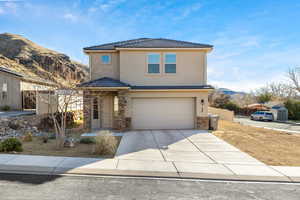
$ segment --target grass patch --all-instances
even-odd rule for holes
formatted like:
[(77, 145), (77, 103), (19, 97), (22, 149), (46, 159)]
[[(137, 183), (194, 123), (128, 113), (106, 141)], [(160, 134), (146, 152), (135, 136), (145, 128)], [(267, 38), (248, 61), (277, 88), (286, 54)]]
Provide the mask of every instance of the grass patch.
[(260, 128), (253, 127), (233, 122), (228, 121), (220, 120), (218, 130), (213, 132), (212, 133), (238, 148), (243, 151), (249, 154), (255, 158), (269, 165), (282, 166), (300, 166), (300, 135)]

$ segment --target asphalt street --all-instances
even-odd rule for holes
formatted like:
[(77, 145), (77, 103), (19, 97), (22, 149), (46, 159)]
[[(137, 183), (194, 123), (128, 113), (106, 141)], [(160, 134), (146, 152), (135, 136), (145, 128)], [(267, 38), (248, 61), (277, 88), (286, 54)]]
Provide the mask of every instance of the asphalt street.
[(251, 120), (248, 118), (238, 118), (238, 117), (233, 120), (236, 122), (238, 122), (245, 125), (260, 127), (268, 128), (273, 129), (278, 129), (283, 130), (290, 131), (296, 134), (300, 134), (300, 125), (298, 124), (287, 123), (279, 122), (274, 122), (256, 121)]
[(67, 200), (87, 200), (94, 199), (101, 200), (105, 199), (114, 200), (146, 200), (151, 199), (172, 200), (177, 199), (184, 200), (205, 199), (222, 200), (226, 199), (235, 200), (261, 199), (274, 200), (300, 200), (300, 184), (283, 183), (255, 182), (221, 181), (197, 180), (185, 180), (171, 179), (149, 178), (115, 177), (70, 176), (25, 175), (7, 174), (0, 174), (0, 200), (36, 200), (53, 199), (58, 200), (62, 199)]

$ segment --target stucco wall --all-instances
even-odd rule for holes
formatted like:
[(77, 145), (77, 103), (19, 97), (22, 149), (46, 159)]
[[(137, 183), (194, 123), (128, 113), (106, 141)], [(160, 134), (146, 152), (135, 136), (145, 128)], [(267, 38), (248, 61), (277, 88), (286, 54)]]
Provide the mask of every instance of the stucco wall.
[(234, 112), (229, 110), (216, 108), (210, 107), (208, 107), (208, 113), (213, 114), (215, 114), (219, 116), (221, 120), (233, 121), (234, 116)]
[[(126, 95), (127, 104), (129, 106), (126, 107), (125, 114), (126, 117), (131, 117), (132, 113), (132, 98), (161, 98), (168, 97), (166, 98), (175, 97), (175, 98), (182, 97), (193, 97), (195, 98), (195, 102), (196, 116), (207, 116), (208, 111), (207, 106), (208, 108), (208, 93), (206, 92), (131, 92)], [(202, 113), (202, 108), (201, 99), (205, 100), (204, 101), (203, 107), (203, 111)]]
[[(119, 62), (119, 53), (115, 52), (111, 52), (107, 53), (91, 53), (89, 54), (90, 58), (88, 59), (90, 59), (91, 79), (92, 80), (103, 77), (110, 77), (115, 79), (119, 79), (120, 75)], [(101, 60), (101, 56), (104, 55), (111, 55), (111, 63), (109, 64), (102, 64)]]
[[(7, 105), (10, 106), (11, 109), (16, 110), (20, 110), (22, 107), (22, 101), (20, 87), (20, 80), (18, 77), (11, 75), (7, 73), (0, 72), (0, 107)], [(6, 83), (7, 83), (7, 98), (5, 99), (2, 98), (2, 94), (3, 84)]]
[[(206, 84), (206, 51), (197, 51), (187, 50), (183, 51), (175, 50), (161, 51), (135, 51), (133, 50), (129, 51), (122, 50), (120, 53), (120, 80), (128, 83), (132, 85), (193, 85)], [(161, 55), (160, 74), (147, 74), (147, 53), (160, 53)], [(177, 59), (176, 66), (177, 74), (168, 74), (164, 73), (164, 53), (176, 53)]]

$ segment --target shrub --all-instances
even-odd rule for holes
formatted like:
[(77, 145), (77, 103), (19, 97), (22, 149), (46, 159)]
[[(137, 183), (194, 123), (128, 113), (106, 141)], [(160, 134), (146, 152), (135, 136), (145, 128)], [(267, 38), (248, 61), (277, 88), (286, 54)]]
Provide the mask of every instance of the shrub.
[(80, 143), (85, 144), (95, 144), (96, 142), (95, 138), (85, 137), (86, 138), (81, 138), (80, 141)]
[(230, 102), (227, 103), (222, 106), (222, 108), (229, 110), (234, 111), (234, 113), (238, 113), (240, 111), (240, 107), (235, 103), (230, 101)]
[[(49, 115), (41, 120), (40, 124), (38, 126), (39, 129), (42, 130), (54, 130), (54, 123), (52, 118), (53, 117)], [(67, 112), (66, 119), (67, 128), (68, 127), (72, 127), (75, 121), (75, 116), (73, 112)], [(61, 121), (61, 113), (57, 112), (55, 114), (56, 119), (60, 125)]]
[(95, 137), (95, 141), (96, 141), (93, 153), (99, 155), (114, 155), (114, 154), (116, 151), (118, 145), (118, 141), (117, 138), (109, 134), (103, 134), (105, 135), (100, 135)]
[(31, 132), (27, 132), (27, 134), (26, 132), (23, 138), (23, 141), (26, 142), (30, 142), (34, 139), (31, 137), (33, 137)]
[(14, 151), (19, 152), (23, 151), (22, 147), (22, 143), (16, 138), (7, 138), (9, 139), (5, 139), (1, 144), (1, 148), (2, 152), (9, 152)]
[(11, 110), (10, 106), (6, 105), (4, 106), (2, 106), (1, 109), (3, 111), (10, 111)]
[(284, 104), (285, 106), (288, 110), (288, 118), (292, 120), (300, 120), (300, 101), (292, 100), (287, 100)]

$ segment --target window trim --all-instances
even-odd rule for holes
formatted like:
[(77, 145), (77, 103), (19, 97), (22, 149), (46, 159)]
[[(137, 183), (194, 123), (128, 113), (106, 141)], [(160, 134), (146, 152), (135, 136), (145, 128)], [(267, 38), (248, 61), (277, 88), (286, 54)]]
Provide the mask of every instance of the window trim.
[[(103, 65), (107, 65), (111, 64), (112, 60), (111, 62), (112, 59), (111, 54), (102, 54), (100, 58), (101, 62)], [(108, 63), (104, 63), (102, 59), (103, 56), (108, 56), (109, 58), (109, 62)]]
[[(152, 75), (150, 76), (155, 75), (153, 76), (157, 75), (161, 75), (162, 71), (161, 68), (162, 64), (162, 60), (161, 62), (162, 58), (161, 53), (157, 52), (150, 52), (152, 53), (147, 53), (146, 56), (146, 74), (148, 75)], [(155, 63), (155, 64), (159, 64), (159, 73), (149, 73), (149, 66), (147, 65), (151, 64), (149, 62), (148, 56), (151, 55), (159, 55), (159, 63)]]
[[(164, 74), (169, 75), (174, 75), (178, 73), (177, 68), (178, 70), (177, 65), (177, 54), (174, 52), (165, 52), (167, 53), (163, 53), (163, 64)], [(175, 63), (166, 63), (166, 55), (169, 55), (167, 54), (172, 54), (176, 56), (175, 58), (175, 60), (176, 58)], [(166, 72), (166, 64), (175, 64), (175, 73), (170, 73)]]

